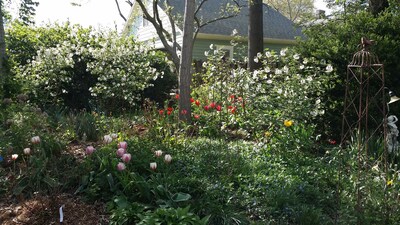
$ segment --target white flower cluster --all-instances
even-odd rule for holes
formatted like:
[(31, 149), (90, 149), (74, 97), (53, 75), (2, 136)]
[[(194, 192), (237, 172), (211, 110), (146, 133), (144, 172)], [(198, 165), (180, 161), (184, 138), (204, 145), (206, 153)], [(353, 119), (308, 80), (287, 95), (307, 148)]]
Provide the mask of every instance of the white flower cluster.
[[(290, 49), (284, 49), (277, 53), (268, 51), (263, 54), (258, 54), (254, 59), (264, 65), (261, 69), (250, 72), (245, 68), (241, 67), (233, 68), (229, 63), (225, 65), (219, 60), (218, 56), (209, 55), (208, 62), (202, 65), (207, 70), (202, 76), (203, 81), (209, 85), (203, 85), (195, 89), (196, 93), (202, 93), (213, 101), (229, 104), (225, 99), (230, 95), (241, 96), (246, 101), (247, 118), (252, 118), (256, 124), (268, 124), (272, 121), (283, 118), (307, 121), (325, 113), (325, 104), (321, 100), (328, 89), (332, 87), (331, 81), (335, 78), (334, 70), (332, 66), (324, 61), (304, 57)], [(252, 113), (251, 117), (248, 113)]]
[(102, 99), (113, 98), (123, 99), (131, 104), (134, 104), (144, 89), (150, 85), (150, 81), (157, 78), (162, 74), (149, 64), (154, 56), (149, 49), (129, 38), (121, 38), (115, 33), (111, 32), (109, 33), (99, 32), (74, 26), (69, 29), (71, 29), (67, 39), (53, 47), (42, 48), (37, 52), (37, 56), (28, 63), (25, 67), (21, 68), (21, 75), (23, 80), (27, 82), (27, 86), (31, 87), (31, 91), (38, 96), (51, 96), (53, 101), (63, 95), (67, 94), (72, 86), (80, 84), (76, 77), (84, 73), (96, 82), (88, 84), (87, 88), (91, 93), (93, 97)]

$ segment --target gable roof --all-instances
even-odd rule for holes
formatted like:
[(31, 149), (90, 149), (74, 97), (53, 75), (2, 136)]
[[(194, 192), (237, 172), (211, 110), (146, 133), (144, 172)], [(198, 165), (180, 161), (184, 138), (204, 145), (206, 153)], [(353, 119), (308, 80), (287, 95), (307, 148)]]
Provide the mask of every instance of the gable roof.
[[(298, 36), (303, 36), (300, 28), (296, 26), (293, 22), (271, 7), (266, 4), (263, 4), (263, 22), (264, 20), (263, 30), (264, 38), (279, 39), (294, 39)], [(240, 10), (240, 12), (237, 16), (226, 19), (216, 21), (205, 26), (200, 29), (199, 33), (208, 34), (213, 34), (230, 36), (234, 28), (240, 36), (248, 36), (248, 20), (249, 10), (247, 0), (238, 0), (243, 7)], [(229, 0), (207, 0), (200, 9), (196, 16), (206, 21), (220, 17), (220, 12), (224, 13), (224, 8)], [(172, 9), (172, 15), (182, 15), (184, 14), (185, 0), (169, 0), (168, 2)], [(161, 8), (166, 9), (165, 4), (166, 0), (161, 0), (160, 3)]]

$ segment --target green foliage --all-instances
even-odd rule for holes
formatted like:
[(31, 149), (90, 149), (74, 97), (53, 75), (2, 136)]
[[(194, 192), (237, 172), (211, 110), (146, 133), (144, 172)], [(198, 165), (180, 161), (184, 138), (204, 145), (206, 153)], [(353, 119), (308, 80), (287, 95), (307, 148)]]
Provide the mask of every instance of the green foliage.
[(141, 216), (141, 221), (137, 225), (176, 225), (206, 225), (209, 217), (205, 217), (201, 219), (196, 215), (190, 212), (189, 211), (189, 206), (185, 208), (159, 208), (153, 212), (147, 212), (145, 215)]
[[(369, 50), (376, 54), (384, 65), (385, 69), (385, 85), (390, 89), (396, 92), (400, 92), (398, 88), (399, 79), (396, 72), (399, 71), (399, 57), (398, 53), (400, 48), (398, 23), (400, 23), (400, 17), (398, 11), (399, 3), (396, 1), (390, 1), (390, 6), (383, 12), (376, 16), (367, 11), (365, 1), (337, 1), (342, 5), (349, 4), (344, 11), (340, 11), (330, 18), (320, 21), (310, 22), (310, 25), (303, 30), (307, 38), (300, 40), (299, 45), (295, 46), (296, 50), (306, 57), (311, 57), (329, 59), (339, 75), (334, 82), (336, 86), (328, 92), (330, 99), (341, 103), (345, 92), (344, 88), (347, 71), (347, 66), (350, 62), (354, 53), (360, 50), (360, 41), (362, 37), (373, 40), (375, 44)], [(343, 106), (337, 105), (326, 110), (326, 121), (330, 121), (331, 125), (340, 123)], [(326, 126), (325, 130), (330, 130), (330, 133), (339, 134), (340, 127), (334, 126)]]

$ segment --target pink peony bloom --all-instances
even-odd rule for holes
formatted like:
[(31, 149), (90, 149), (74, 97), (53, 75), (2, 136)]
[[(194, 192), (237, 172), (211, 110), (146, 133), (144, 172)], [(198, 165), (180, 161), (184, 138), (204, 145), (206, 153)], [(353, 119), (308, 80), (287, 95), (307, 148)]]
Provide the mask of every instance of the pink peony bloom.
[(87, 155), (91, 155), (96, 149), (92, 146), (87, 146), (85, 151)]
[(114, 133), (113, 133), (109, 136), (113, 139), (117, 139), (118, 138), (118, 134)]
[(29, 148), (25, 148), (23, 151), (25, 155), (30, 155), (31, 151), (31, 149)]
[(118, 144), (118, 148), (128, 149), (127, 148), (127, 142), (123, 141), (124, 142), (119, 142)]
[(155, 152), (155, 156), (158, 157), (162, 156), (163, 153), (162, 150), (158, 150), (156, 151)]
[(130, 162), (131, 158), (131, 154), (127, 153), (125, 153), (124, 155), (123, 153), (122, 160), (123, 162), (128, 163)]
[(124, 163), (123, 162), (119, 162), (117, 165), (117, 169), (118, 171), (122, 171), (126, 169), (126, 167)]
[(123, 148), (119, 148), (116, 153), (117, 153), (117, 156), (122, 157), (126, 152), (127, 151)]
[(34, 144), (39, 144), (40, 142), (41, 141), (39, 136), (35, 136), (31, 138), (31, 142)]
[(156, 162), (152, 162), (151, 164), (150, 162), (150, 169), (154, 171), (157, 169), (157, 163)]
[(14, 154), (11, 156), (12, 160), (16, 161), (15, 160), (18, 158), (18, 154)]
[(172, 159), (172, 156), (170, 154), (166, 154), (164, 158), (165, 163), (169, 163), (167, 164), (171, 163)]
[(113, 139), (112, 138), (110, 135), (105, 135), (103, 138), (104, 143), (109, 144), (107, 143), (111, 143)]

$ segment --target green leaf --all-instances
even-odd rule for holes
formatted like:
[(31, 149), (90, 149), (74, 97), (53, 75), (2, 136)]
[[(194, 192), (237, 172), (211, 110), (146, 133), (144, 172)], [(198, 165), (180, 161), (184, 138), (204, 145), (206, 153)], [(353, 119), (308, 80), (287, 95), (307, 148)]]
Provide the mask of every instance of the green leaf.
[(182, 193), (181, 192), (177, 193), (172, 196), (172, 200), (175, 202), (179, 202), (188, 201), (190, 198), (191, 200), (191, 195), (186, 193)]
[(119, 196), (115, 198), (114, 201), (117, 204), (118, 208), (123, 209), (128, 207), (129, 205), (129, 203), (126, 197), (124, 196)]

